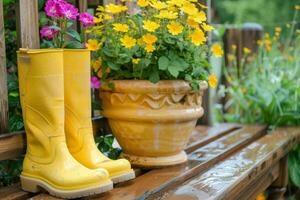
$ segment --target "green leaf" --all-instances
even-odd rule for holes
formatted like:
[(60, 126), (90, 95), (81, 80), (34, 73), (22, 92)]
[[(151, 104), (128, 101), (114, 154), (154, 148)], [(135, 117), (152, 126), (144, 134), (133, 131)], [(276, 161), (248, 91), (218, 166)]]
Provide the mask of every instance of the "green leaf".
[(70, 49), (82, 49), (83, 48), (81, 43), (77, 41), (71, 41), (68, 43), (67, 44), (65, 47), (65, 48)]
[(66, 34), (70, 36), (80, 42), (81, 42), (81, 39), (79, 33), (73, 29), (71, 29), (67, 31)]
[(156, 83), (159, 82), (160, 78), (159, 74), (157, 69), (153, 69), (151, 72), (150, 77), (149, 75), (149, 79), (152, 83)]
[(169, 63), (169, 59), (166, 57), (165, 56), (161, 56), (158, 61), (158, 65), (160, 70), (166, 70), (168, 67)]
[(119, 70), (121, 65), (114, 63), (110, 61), (107, 62), (108, 67), (112, 69), (113, 70)]
[(173, 62), (172, 65), (171, 64), (168, 68), (168, 70), (173, 77), (177, 78), (179, 74), (180, 70), (181, 71), (180, 67), (176, 64), (177, 65), (173, 65)]

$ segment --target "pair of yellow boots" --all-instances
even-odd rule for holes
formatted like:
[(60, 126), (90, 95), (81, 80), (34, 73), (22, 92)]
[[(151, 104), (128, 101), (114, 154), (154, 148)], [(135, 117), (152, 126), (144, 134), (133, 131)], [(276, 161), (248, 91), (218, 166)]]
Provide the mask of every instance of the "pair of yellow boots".
[(91, 118), (90, 67), (90, 52), (87, 50), (64, 50), (60, 49), (46, 50), (31, 50), (21, 49), (18, 53), (19, 82), (20, 88), (21, 102), (27, 138), (27, 150), (23, 165), (23, 170), (21, 176), (21, 183), (24, 190), (32, 192), (38, 192), (41, 188), (46, 190), (52, 195), (63, 198), (74, 198), (100, 193), (113, 189), (113, 184), (135, 178), (135, 174), (127, 160), (121, 159), (115, 161), (109, 159), (99, 152), (94, 142)]

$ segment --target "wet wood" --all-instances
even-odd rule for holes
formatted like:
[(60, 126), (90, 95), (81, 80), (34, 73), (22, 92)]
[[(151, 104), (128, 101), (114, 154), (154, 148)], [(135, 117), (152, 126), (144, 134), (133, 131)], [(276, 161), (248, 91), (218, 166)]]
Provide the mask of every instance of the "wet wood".
[(25, 192), (21, 190), (20, 184), (15, 184), (4, 188), (0, 188), (0, 200), (20, 200), (27, 199), (33, 196), (35, 194), (32, 194)]
[[(275, 192), (282, 191), (282, 187), (286, 182), (286, 162), (285, 157), (294, 144), (300, 141), (300, 129), (294, 128), (282, 128), (275, 131), (269, 135), (265, 135), (265, 126), (243, 126), (232, 124), (222, 124), (216, 127), (208, 127), (202, 126), (196, 128), (187, 149), (190, 153), (188, 155), (189, 161), (182, 165), (161, 169), (150, 170), (148, 171), (138, 170), (139, 175), (135, 180), (123, 183), (117, 184), (114, 190), (101, 195), (84, 198), (87, 199), (112, 199), (116, 200), (149, 199), (169, 199), (173, 200), (182, 199), (188, 200), (207, 199), (213, 199), (218, 200), (222, 199), (235, 200), (243, 199), (247, 200), (254, 199), (256, 195), (262, 192), (271, 185)], [(38, 194), (30, 194), (22, 191), (17, 187), (10, 192), (5, 194), (13, 199), (28, 199), (21, 196), (32, 195), (32, 200), (59, 200), (44, 193)], [(16, 194), (16, 198), (12, 195)]]
[(299, 142), (300, 138), (300, 129), (294, 128), (285, 128), (283, 129), (279, 129), (271, 134), (264, 137), (254, 142), (248, 146), (206, 172), (186, 182), (181, 186), (174, 189), (164, 196), (165, 199), (178, 199), (179, 197), (182, 199), (202, 199), (227, 200), (241, 199), (241, 191), (256, 181), (257, 177), (267, 173), (265, 172), (273, 166), (275, 163), (279, 163), (280, 159), (284, 157), (295, 144)]
[(19, 47), (26, 48), (30, 48), (37, 49), (40, 47), (39, 32), (39, 27), (38, 23), (39, 18), (38, 13), (38, 0), (23, 0), (21, 1), (16, 1), (18, 2), (17, 17), (17, 27), (18, 39)]
[(194, 151), (188, 155), (189, 158), (187, 163), (177, 166), (160, 169), (156, 169), (136, 178), (136, 179), (130, 182), (126, 183), (110, 192), (96, 197), (93, 199), (103, 199), (107, 200), (112, 199), (123, 199), (121, 200), (141, 199), (148, 198), (157, 194), (162, 193), (169, 188), (181, 184), (185, 181), (210, 168), (210, 167), (224, 159), (239, 149), (252, 142), (264, 134), (265, 126), (243, 126), (243, 128), (233, 131), (225, 137), (220, 138)]
[(0, 0), (0, 134), (6, 132), (8, 128), (8, 102), (7, 83), (6, 60), (5, 36), (4, 33), (5, 33), (4, 24), (3, 5), (3, 0)]
[(286, 191), (288, 183), (288, 156), (285, 156), (280, 162), (280, 174), (277, 180), (272, 184), (270, 189), (269, 192), (269, 200), (283, 200), (284, 198), (284, 194)]
[(19, 156), (23, 153), (25, 152), (26, 140), (26, 138), (24, 132), (15, 132), (17, 133), (10, 134), (0, 135), (0, 160), (5, 160), (14, 158)]

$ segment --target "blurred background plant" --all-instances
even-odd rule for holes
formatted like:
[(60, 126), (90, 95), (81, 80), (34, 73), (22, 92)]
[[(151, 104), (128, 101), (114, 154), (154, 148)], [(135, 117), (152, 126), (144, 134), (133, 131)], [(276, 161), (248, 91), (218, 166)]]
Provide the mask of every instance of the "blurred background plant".
[(230, 24), (242, 24), (248, 22), (253, 22), (261, 24), (265, 29), (267, 31), (271, 31), (276, 26), (280, 26), (285, 27), (287, 23), (291, 22), (293, 15), (292, 8), (296, 5), (300, 5), (300, 0), (284, 0), (286, 1), (278, 0), (267, 1), (265, 0), (221, 0), (213, 0), (212, 3), (216, 10), (216, 14), (217, 16), (213, 18), (213, 23)]
[[(300, 35), (300, 31), (297, 27), (298, 13), (299, 8), (295, 7), (296, 11), (293, 18), (294, 23), (288, 28), (288, 34), (281, 36), (283, 30), (279, 27), (276, 27), (272, 35), (266, 33), (262, 40), (257, 41), (259, 47), (256, 53), (247, 48), (243, 48), (243, 55), (238, 66), (238, 64), (235, 56), (236, 46), (231, 46), (232, 51), (226, 56), (229, 62), (228, 66), (224, 67), (224, 73), (226, 86), (221, 86), (218, 92), (219, 95), (225, 98), (225, 104), (215, 106), (218, 121), (245, 123), (259, 123), (269, 125), (269, 129), (273, 129), (279, 126), (295, 126), (300, 125)], [(300, 187), (300, 145), (294, 147), (293, 151), (289, 155), (289, 173), (290, 179), (295, 186)]]

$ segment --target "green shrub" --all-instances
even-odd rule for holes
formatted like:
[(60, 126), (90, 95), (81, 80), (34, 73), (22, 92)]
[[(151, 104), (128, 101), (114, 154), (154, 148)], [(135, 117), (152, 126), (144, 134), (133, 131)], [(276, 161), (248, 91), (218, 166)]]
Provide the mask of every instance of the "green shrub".
[[(281, 31), (277, 30), (272, 38), (267, 33), (263, 40), (259, 41), (260, 45), (257, 53), (253, 56), (245, 49), (241, 64), (239, 68), (237, 67), (233, 53), (228, 55), (229, 60), (231, 60), (231, 65), (226, 67), (225, 72), (225, 77), (229, 84), (227, 88), (221, 86), (220, 94), (227, 95), (228, 99), (222, 110), (227, 112), (218, 115), (220, 119), (230, 122), (249, 123), (260, 123), (269, 125), (270, 129), (280, 126), (295, 126), (300, 125), (300, 34), (300, 30), (294, 31), (294, 25), (290, 31), (290, 37), (283, 39), (278, 37)], [(291, 181), (300, 188), (300, 146), (295, 146), (289, 156), (289, 172)], [(296, 11), (294, 20), (296, 21), (297, 17)]]

